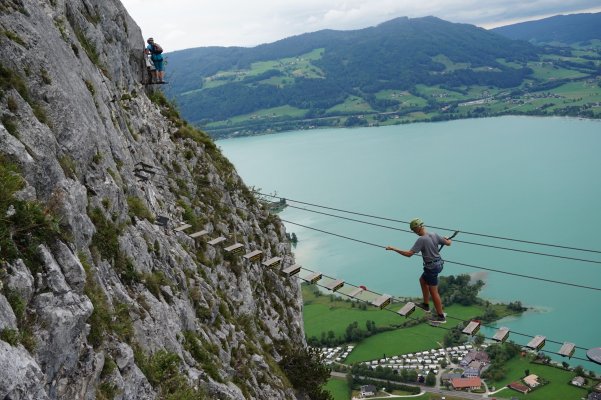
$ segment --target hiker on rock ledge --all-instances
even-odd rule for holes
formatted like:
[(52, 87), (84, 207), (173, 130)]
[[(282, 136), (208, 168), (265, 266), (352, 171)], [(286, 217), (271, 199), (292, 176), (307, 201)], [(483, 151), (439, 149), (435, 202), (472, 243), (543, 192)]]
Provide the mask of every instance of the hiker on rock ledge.
[(162, 47), (156, 43), (152, 37), (147, 40), (148, 45), (144, 51), (146, 55), (150, 55), (150, 58), (154, 66), (154, 71), (151, 67), (151, 83), (165, 83), (164, 78), (164, 60), (162, 55), (163, 51)]

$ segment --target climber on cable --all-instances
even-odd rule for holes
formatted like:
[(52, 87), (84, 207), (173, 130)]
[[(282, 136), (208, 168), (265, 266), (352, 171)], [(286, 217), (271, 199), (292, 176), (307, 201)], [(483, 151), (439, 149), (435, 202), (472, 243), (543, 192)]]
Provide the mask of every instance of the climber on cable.
[(385, 250), (392, 250), (406, 257), (410, 257), (415, 254), (421, 252), (423, 260), (423, 272), (419, 280), (423, 296), (423, 304), (416, 306), (430, 313), (429, 301), (431, 295), (437, 313), (430, 318), (430, 322), (435, 324), (446, 323), (446, 318), (443, 311), (442, 302), (438, 290), (438, 274), (442, 271), (444, 262), (441, 258), (439, 252), (439, 245), (451, 246), (451, 239), (441, 236), (434, 232), (427, 232), (423, 222), (419, 219), (415, 219), (410, 222), (410, 229), (419, 236), (413, 247), (409, 250), (401, 250), (391, 246), (387, 246)]
[(150, 59), (155, 69), (150, 68), (151, 76), (151, 83), (161, 84), (166, 83), (164, 80), (164, 68), (163, 49), (159, 44), (155, 43), (153, 37), (147, 39), (147, 46), (144, 51), (146, 55), (150, 55)]

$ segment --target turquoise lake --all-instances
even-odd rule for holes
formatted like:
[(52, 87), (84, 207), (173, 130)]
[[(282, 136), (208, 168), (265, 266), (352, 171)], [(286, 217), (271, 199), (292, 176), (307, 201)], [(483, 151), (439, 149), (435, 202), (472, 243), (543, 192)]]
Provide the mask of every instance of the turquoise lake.
[[(491, 248), (456, 242), (442, 251), (443, 258), (455, 262), (597, 288), (601, 285), (601, 122), (566, 118), (500, 117), (492, 118), (371, 128), (311, 130), (223, 140), (217, 142), (247, 184), (267, 193), (305, 202), (403, 221), (418, 217), (430, 226), (593, 250), (586, 252), (499, 240), (462, 233), (455, 238), (459, 240), (595, 261), (589, 262), (562, 259)], [(493, 301), (508, 302), (518, 300), (532, 309), (519, 317), (501, 321), (497, 324), (528, 335), (543, 335), (554, 342), (570, 341), (583, 348), (601, 347), (601, 291), (568, 286), (446, 263), (442, 275), (467, 273), (487, 283), (480, 296)], [(294, 252), (298, 264), (376, 291), (402, 297), (420, 295), (418, 280), (421, 273), (421, 257), (406, 258), (378, 247), (367, 245), (287, 223), (287, 230), (300, 238)], [(410, 248), (416, 238), (414, 234), (367, 225), (288, 207), (279, 215), (284, 220), (383, 246), (390, 245), (404, 249)], [(407, 224), (374, 219), (290, 203), (297, 206), (408, 230)], [(599, 372), (600, 367), (592, 363), (578, 360), (573, 363)], [(512, 340), (524, 344), (530, 339), (513, 334)], [(545, 349), (558, 352), (560, 344), (548, 343)], [(450, 230), (427, 228), (449, 236)], [(491, 329), (483, 331), (489, 337), (495, 332)], [(576, 356), (587, 358), (582, 350)]]

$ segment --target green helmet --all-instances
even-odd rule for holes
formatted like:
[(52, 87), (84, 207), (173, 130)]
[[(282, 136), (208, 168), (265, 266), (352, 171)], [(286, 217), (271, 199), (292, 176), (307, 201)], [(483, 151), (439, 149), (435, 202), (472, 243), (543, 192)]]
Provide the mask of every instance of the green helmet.
[(411, 230), (415, 230), (415, 229), (423, 226), (424, 224), (422, 220), (418, 218), (414, 218), (410, 223), (410, 228)]

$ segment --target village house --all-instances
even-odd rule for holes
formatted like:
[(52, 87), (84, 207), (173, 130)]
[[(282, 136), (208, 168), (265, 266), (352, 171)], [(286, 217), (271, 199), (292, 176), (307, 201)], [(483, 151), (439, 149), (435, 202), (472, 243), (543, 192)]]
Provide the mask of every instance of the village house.
[(473, 390), (480, 389), (482, 382), (479, 377), (474, 377), (472, 378), (455, 378), (450, 381), (453, 389), (458, 390), (468, 390), (466, 389)]
[(530, 388), (522, 383), (520, 382), (513, 382), (509, 384), (508, 387), (524, 394), (528, 393), (530, 390)]
[(534, 388), (540, 385), (540, 384), (538, 381), (538, 376), (533, 374), (529, 375), (523, 379), (524, 383), (529, 386), (529, 387)]
[(376, 387), (373, 385), (364, 385), (360, 387), (360, 394), (361, 398), (367, 398), (373, 396), (375, 396), (377, 391)]
[(467, 353), (460, 362), (460, 365), (465, 368), (466, 367), (471, 363), (474, 361), (477, 361), (485, 364), (489, 364), (490, 363), (490, 359), (487, 353), (482, 351), (476, 351), (472, 350)]
[(585, 380), (583, 377), (579, 376), (572, 378), (571, 384), (575, 386), (581, 387), (584, 385), (585, 381)]
[(487, 364), (483, 362), (479, 361), (472, 361), (465, 369), (462, 375), (464, 377), (475, 377), (480, 376), (480, 374), (482, 370)]

